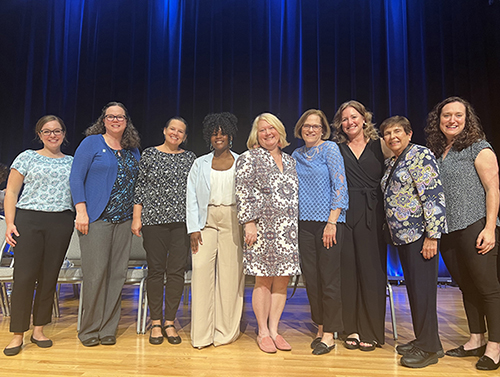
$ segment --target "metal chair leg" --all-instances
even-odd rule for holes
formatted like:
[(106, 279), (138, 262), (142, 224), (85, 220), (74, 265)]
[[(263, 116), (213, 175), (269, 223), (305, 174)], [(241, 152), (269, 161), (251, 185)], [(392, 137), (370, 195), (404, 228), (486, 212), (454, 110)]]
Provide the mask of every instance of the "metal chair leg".
[(60, 314), (59, 299), (59, 295), (58, 290), (56, 285), (56, 290), (54, 294), (53, 307), (53, 316), (56, 318), (60, 318)]
[(395, 312), (393, 296), (393, 292), (391, 284), (388, 281), (387, 286), (387, 288), (390, 304), (391, 315), (393, 332), (393, 336), (394, 340), (397, 340), (398, 338), (396, 322)]
[(78, 333), (80, 331), (82, 315), (83, 313), (83, 294), (82, 296), (83, 288), (83, 280), (80, 285), (80, 286), (79, 305), (77, 321), (77, 329)]

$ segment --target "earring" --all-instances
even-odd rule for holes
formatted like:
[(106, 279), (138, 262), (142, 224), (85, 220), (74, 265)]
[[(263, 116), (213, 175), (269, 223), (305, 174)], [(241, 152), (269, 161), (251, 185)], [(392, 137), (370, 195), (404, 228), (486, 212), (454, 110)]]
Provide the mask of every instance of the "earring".
[(210, 151), (213, 151), (214, 149), (213, 145), (211, 143), (210, 145)]
[(232, 138), (229, 143), (229, 148), (232, 148), (233, 144)]

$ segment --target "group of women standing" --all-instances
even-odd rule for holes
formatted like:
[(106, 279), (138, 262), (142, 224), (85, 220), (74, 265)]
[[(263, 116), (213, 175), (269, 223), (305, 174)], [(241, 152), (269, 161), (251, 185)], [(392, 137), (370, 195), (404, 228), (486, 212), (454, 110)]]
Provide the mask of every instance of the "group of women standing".
[[(81, 240), (83, 276), (83, 318), (78, 337), (84, 346), (114, 345), (120, 312), (121, 291), (125, 280), (133, 233), (142, 238), (148, 261), (147, 291), (152, 321), (150, 344), (161, 344), (165, 336), (172, 345), (182, 342), (173, 324), (184, 284), (184, 271), (192, 248), (192, 345), (197, 348), (230, 343), (238, 338), (243, 301), (244, 274), (256, 277), (251, 301), (258, 325), (257, 344), (263, 352), (290, 351), (292, 346), (277, 332), (290, 277), (303, 272), (313, 320), (319, 327), (311, 346), (314, 355), (328, 354), (335, 346), (333, 332), (345, 333), (345, 348), (371, 351), (384, 343), (386, 268), (386, 247), (382, 230), (385, 218), (393, 242), (398, 246), (408, 286), (416, 340), (398, 347), (403, 366), (422, 367), (437, 362), (441, 348), (436, 325), (429, 326), (429, 313), (435, 317), (435, 287), (438, 241), (442, 234), (441, 251), (448, 268), (462, 291), (471, 333), (469, 342), (446, 353), (450, 356), (481, 356), (477, 369), (496, 369), (500, 364), (500, 284), (498, 280), (498, 163), (469, 102), (454, 96), (437, 105), (430, 114), (427, 129), (429, 149), (410, 144), (412, 131), (405, 117), (392, 117), (381, 124), (382, 140), (372, 122), (372, 114), (357, 100), (342, 104), (333, 118), (333, 141), (329, 141), (331, 129), (322, 110), (307, 110), (295, 125), (295, 136), (305, 143), (290, 156), (281, 150), (288, 145), (285, 128), (277, 117), (267, 112), (255, 118), (247, 143), (248, 150), (240, 156), (230, 150), (237, 131), (237, 118), (229, 113), (209, 114), (203, 121), (203, 136), (212, 152), (197, 159), (193, 153), (180, 148), (187, 136), (187, 122), (178, 116), (169, 120), (163, 129), (164, 143), (139, 153), (139, 136), (123, 103), (108, 103), (72, 158), (61, 153), (66, 130), (62, 120), (53, 116), (42, 117), (35, 129), (44, 149), (22, 152), (12, 166), (5, 198), (7, 241), (15, 247), (16, 263), (12, 308), (14, 315), (10, 327), (15, 336), (3, 353), (15, 356), (22, 348), (23, 334), (29, 327), (32, 293), (37, 283), (31, 341), (44, 348), (53, 344), (43, 333), (43, 325), (50, 322), (50, 307), (57, 277), (73, 229), (72, 198), (76, 212), (75, 226)], [(417, 313), (424, 294), (426, 315)], [(28, 269), (23, 260), (39, 260)], [(46, 258), (48, 246), (59, 251)], [(17, 199), (23, 182), (26, 186), (18, 203)], [(434, 288), (421, 289), (421, 281)], [(52, 230), (57, 228), (57, 242), (53, 239)], [(490, 334), (486, 343), (486, 318)]]

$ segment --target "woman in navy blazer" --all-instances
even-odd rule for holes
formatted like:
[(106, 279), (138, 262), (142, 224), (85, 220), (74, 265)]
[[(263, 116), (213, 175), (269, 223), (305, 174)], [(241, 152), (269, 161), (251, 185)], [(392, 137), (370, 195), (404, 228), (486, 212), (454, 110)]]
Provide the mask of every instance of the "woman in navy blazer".
[(216, 346), (230, 343), (236, 340), (239, 335), (239, 327), (243, 304), (244, 278), (242, 264), (242, 234), (237, 218), (234, 177), (236, 161), (239, 156), (231, 151), (232, 141), (237, 131), (237, 118), (231, 113), (208, 114), (203, 121), (203, 135), (212, 152), (195, 160), (188, 177), (187, 194), (187, 230), (190, 235), (192, 255), (192, 306), (191, 337), (193, 347), (202, 348), (212, 344)]

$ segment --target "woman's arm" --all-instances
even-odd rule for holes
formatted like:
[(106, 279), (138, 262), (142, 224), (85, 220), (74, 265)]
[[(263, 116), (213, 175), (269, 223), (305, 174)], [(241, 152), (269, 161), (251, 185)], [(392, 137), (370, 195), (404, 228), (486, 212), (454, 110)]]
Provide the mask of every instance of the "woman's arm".
[(9, 175), (7, 186), (5, 190), (4, 208), (6, 225), (6, 233), (5, 235), (7, 243), (12, 246), (16, 246), (16, 241), (12, 235), (19, 236), (16, 226), (14, 224), (16, 209), (17, 200), (24, 181), (24, 176), (16, 170), (17, 169), (12, 168)]
[[(187, 181), (186, 196), (186, 225), (188, 234), (200, 231), (199, 220), (199, 204), (197, 196), (196, 189), (201, 173), (199, 168), (199, 164), (200, 160), (197, 159), (193, 164), (188, 175)], [(195, 251), (192, 249), (193, 253)]]
[(325, 248), (328, 249), (338, 242), (336, 240), (337, 222), (338, 218), (341, 212), (340, 208), (330, 211), (328, 221), (324, 229), (322, 238)]
[(481, 151), (477, 156), (474, 163), (480, 179), (486, 194), (486, 224), (484, 228), (477, 237), (476, 246), (479, 254), (485, 254), (491, 250), (495, 245), (495, 231), (500, 202), (499, 183), (499, 170), (496, 156), (492, 150), (488, 148)]

